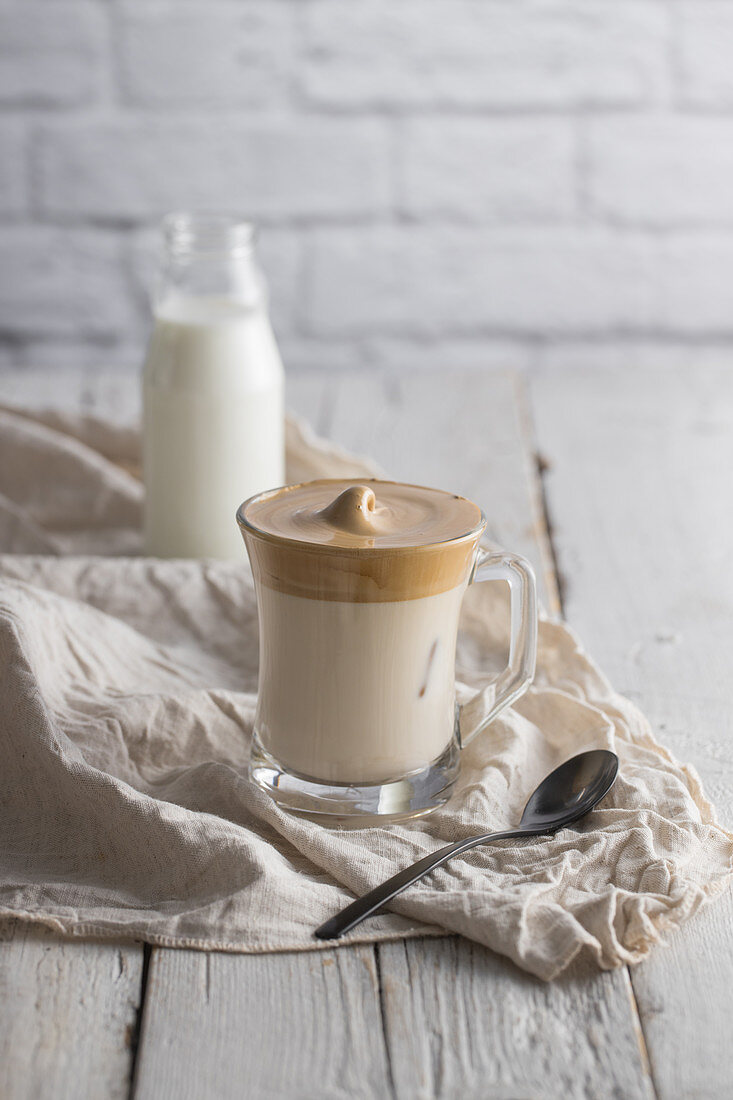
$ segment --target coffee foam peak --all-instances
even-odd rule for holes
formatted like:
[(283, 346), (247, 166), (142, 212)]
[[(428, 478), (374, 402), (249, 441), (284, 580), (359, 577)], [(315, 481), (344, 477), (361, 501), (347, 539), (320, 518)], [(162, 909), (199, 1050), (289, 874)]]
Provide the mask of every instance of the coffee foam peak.
[(483, 522), (479, 507), (463, 497), (435, 489), (373, 479), (364, 481), (342, 480), (319, 480), (266, 493), (248, 502), (242, 509), (245, 524), (266, 537), (306, 543), (315, 546), (371, 550), (430, 546), (462, 538), (475, 532)]

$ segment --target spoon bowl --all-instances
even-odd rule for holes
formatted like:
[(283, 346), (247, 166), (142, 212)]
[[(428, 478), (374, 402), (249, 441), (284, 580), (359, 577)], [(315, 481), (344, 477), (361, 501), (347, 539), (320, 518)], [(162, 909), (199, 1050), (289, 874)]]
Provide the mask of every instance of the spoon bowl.
[(562, 763), (542, 781), (529, 798), (521, 817), (520, 828), (539, 833), (552, 832), (573, 822), (586, 814), (604, 797), (615, 781), (618, 770), (618, 757), (608, 750), (598, 749), (582, 753)]
[(610, 750), (596, 749), (581, 753), (564, 762), (543, 779), (528, 800), (517, 829), (477, 835), (446, 846), (407, 867), (362, 897), (357, 899), (315, 930), (318, 939), (330, 939), (339, 937), (379, 909), (403, 890), (452, 857), (480, 844), (499, 840), (551, 834), (583, 817), (604, 797), (615, 781), (618, 770), (618, 757)]

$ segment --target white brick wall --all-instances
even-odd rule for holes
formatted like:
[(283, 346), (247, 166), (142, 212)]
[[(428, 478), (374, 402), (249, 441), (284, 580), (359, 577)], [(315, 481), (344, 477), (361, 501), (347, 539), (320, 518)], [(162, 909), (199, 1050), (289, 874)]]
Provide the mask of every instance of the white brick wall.
[(129, 5), (122, 11), (116, 32), (118, 36), (122, 91), (127, 102), (145, 108), (250, 108), (287, 107), (290, 82), (294, 60), (295, 21), (290, 7), (271, 1), (244, 4), (218, 3), (187, 5), (175, 2), (153, 6)]
[(0, 10), (0, 364), (139, 364), (146, 333), (152, 226), (167, 209), (183, 207), (240, 209), (258, 221), (277, 330), (289, 368), (372, 366), (383, 368), (585, 362), (690, 361), (733, 354), (733, 0), (186, 0), (1, 0)]
[(4, 105), (15, 105), (27, 107), (70, 108), (92, 103), (101, 90), (104, 63), (103, 42), (103, 17), (96, 4), (87, 3), (50, 5), (21, 2), (4, 6), (0, 12), (0, 42), (2, 46), (2, 64), (0, 68), (0, 101)]
[(0, 243), (0, 270), (3, 274), (0, 290), (0, 329), (13, 339), (46, 336), (50, 338), (98, 337), (109, 340), (123, 339), (130, 329), (136, 329), (139, 324), (124, 264), (122, 243), (116, 234), (81, 228), (72, 231), (48, 225), (4, 227)]
[(246, 209), (255, 219), (291, 221), (300, 218), (362, 218), (389, 213), (389, 140), (383, 120), (315, 118), (254, 118), (245, 122), (236, 117), (139, 117), (101, 122), (51, 122), (38, 127), (36, 137), (38, 204), (41, 216), (112, 221), (152, 219), (169, 208)]
[(575, 137), (573, 125), (564, 119), (546, 118), (493, 119), (489, 126), (484, 118), (445, 117), (410, 119), (403, 127), (396, 163), (399, 208), (412, 219), (425, 221), (445, 217), (484, 223), (563, 221), (571, 219), (576, 209)]
[(309, 101), (338, 109), (381, 106), (406, 107), (562, 110), (593, 105), (603, 108), (639, 106), (664, 96), (670, 81), (668, 50), (668, 12), (665, 3), (615, 0), (423, 0), (351, 0), (323, 0), (306, 5), (306, 41), (302, 85)]
[(733, 7), (728, 3), (696, 1), (680, 5), (677, 15), (676, 42), (678, 57), (681, 101), (687, 105), (709, 109), (730, 109), (733, 105), (733, 66), (731, 62), (731, 45), (733, 41)]
[(27, 138), (22, 123), (17, 120), (3, 120), (0, 115), (0, 215), (22, 215), (28, 210), (29, 192), (29, 177), (27, 149)]
[[(689, 225), (731, 226), (733, 220), (733, 119), (690, 116), (668, 117), (594, 119), (589, 126), (588, 157), (588, 193), (591, 210), (602, 218), (637, 226), (663, 226), (671, 230)], [(731, 34), (731, 60), (733, 64), (733, 38)]]
[(391, 228), (362, 231), (358, 238), (353, 230), (322, 231), (314, 240), (307, 302), (309, 326), (316, 335), (380, 332), (413, 334), (416, 338), (496, 333), (532, 336), (632, 330), (638, 332), (655, 323), (659, 309), (655, 299), (655, 253), (647, 240), (597, 231), (527, 229), (495, 232), (451, 227), (414, 232), (410, 229)]

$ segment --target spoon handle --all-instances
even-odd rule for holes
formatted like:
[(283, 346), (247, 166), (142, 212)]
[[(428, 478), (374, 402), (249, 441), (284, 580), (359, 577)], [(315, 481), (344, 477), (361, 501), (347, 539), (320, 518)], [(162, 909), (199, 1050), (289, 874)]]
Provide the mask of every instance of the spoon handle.
[(315, 934), (318, 939), (335, 939), (347, 932), (422, 877), (454, 856), (481, 844), (502, 839), (511, 839), (534, 834), (535, 830), (521, 829), (477, 835), (448, 845), (412, 864), (347, 906), (316, 929)]

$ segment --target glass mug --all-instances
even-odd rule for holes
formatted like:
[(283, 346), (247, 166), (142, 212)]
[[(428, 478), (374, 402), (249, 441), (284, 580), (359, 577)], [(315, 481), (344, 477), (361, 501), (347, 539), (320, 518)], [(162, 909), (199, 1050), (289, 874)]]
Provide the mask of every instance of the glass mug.
[[(479, 544), (487, 522), (479, 507), (463, 497), (433, 489), (385, 481), (340, 479), (308, 482), (259, 494), (243, 503), (236, 514), (252, 567), (258, 604), (260, 657), (258, 693), (249, 776), (288, 811), (374, 821), (423, 815), (448, 800), (458, 774), (461, 748), (525, 691), (534, 675), (537, 640), (537, 611), (534, 575), (529, 562), (514, 554), (484, 550)], [(469, 584), (492, 580), (508, 581), (511, 596), (509, 661), (501, 675), (462, 706), (456, 703), (455, 658), (461, 601)]]

